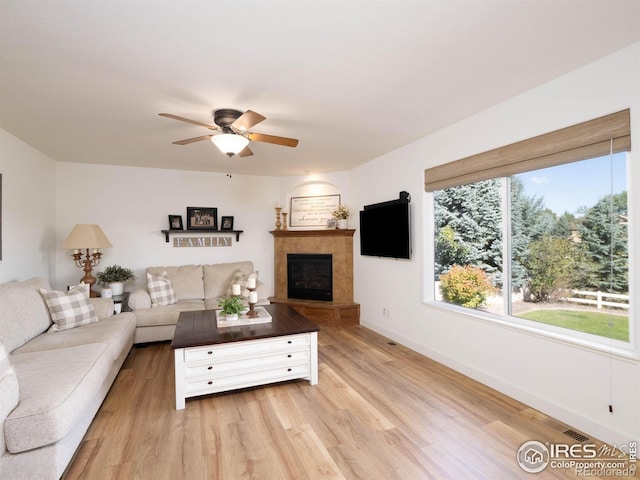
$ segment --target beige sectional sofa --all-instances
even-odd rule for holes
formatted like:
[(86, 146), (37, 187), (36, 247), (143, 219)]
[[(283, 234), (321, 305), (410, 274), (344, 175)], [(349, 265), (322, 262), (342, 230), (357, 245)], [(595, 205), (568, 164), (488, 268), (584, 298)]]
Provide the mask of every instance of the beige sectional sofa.
[(112, 299), (86, 299), (95, 315), (90, 323), (59, 331), (50, 331), (53, 324), (50, 311), (39, 289), (51, 290), (47, 281), (41, 277), (21, 282), (13, 282), (0, 285), (0, 423), (2, 427), (0, 438), (0, 479), (57, 479), (62, 475), (111, 386), (132, 346), (135, 327), (135, 316), (131, 313), (115, 314)]
[[(170, 340), (172, 339), (180, 312), (217, 308), (217, 299), (223, 296), (231, 295), (231, 284), (236, 283), (243, 283), (249, 274), (257, 274), (251, 261), (236, 262), (215, 264), (148, 267), (145, 273), (155, 278), (165, 276), (175, 295), (175, 302), (160, 306), (155, 305), (148, 287), (138, 289), (130, 294), (128, 305), (135, 315), (137, 323), (134, 340), (135, 344)], [(257, 279), (258, 304), (268, 304), (269, 291), (265, 283)]]

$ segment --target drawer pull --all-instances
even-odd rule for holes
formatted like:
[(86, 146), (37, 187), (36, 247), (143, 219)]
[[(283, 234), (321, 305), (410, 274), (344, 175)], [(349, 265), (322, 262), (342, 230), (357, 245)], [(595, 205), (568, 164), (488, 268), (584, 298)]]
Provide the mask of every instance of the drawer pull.
[(287, 371), (290, 372), (293, 370), (290, 368), (288, 368)]
[(213, 367), (212, 366), (208, 366), (207, 368), (208, 370), (212, 370)]
[(293, 356), (290, 354), (288, 354), (287, 357), (290, 358)]
[(210, 355), (214, 352), (211, 351), (208, 351), (207, 354)]
[(293, 342), (290, 340), (288, 340), (287, 343), (290, 344)]
[(213, 383), (213, 381), (208, 381), (208, 383), (207, 381), (208, 385), (212, 385)]

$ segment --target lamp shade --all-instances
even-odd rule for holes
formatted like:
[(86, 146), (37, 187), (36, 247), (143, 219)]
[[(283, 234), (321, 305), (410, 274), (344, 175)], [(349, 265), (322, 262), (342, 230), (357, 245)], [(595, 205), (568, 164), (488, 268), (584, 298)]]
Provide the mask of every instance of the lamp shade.
[(98, 225), (92, 224), (76, 224), (62, 246), (62, 248), (67, 249), (111, 248), (112, 246), (106, 236)]
[(221, 134), (215, 135), (210, 139), (219, 149), (223, 153), (230, 155), (237, 154), (241, 152), (249, 143), (249, 139), (241, 135), (233, 134)]

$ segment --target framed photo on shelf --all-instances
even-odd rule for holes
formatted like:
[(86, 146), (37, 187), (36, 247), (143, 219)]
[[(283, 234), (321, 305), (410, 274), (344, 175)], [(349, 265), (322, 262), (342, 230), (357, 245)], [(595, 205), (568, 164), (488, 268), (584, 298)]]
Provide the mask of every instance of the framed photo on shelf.
[(326, 229), (336, 229), (337, 227), (337, 219), (333, 218), (329, 218), (331, 219), (327, 219), (326, 225)]
[(180, 215), (168, 215), (169, 221), (169, 229), (172, 230), (183, 230), (183, 225), (182, 216)]
[(217, 215), (217, 208), (207, 207), (187, 207), (187, 230), (218, 230)]
[(222, 216), (221, 219), (221, 230), (233, 230), (234, 228), (234, 216)]

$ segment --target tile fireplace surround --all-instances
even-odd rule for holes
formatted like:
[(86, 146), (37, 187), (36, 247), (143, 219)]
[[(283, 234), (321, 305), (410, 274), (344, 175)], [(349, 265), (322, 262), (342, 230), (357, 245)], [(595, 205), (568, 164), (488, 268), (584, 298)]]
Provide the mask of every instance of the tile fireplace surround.
[[(274, 272), (275, 296), (269, 299), (273, 303), (286, 303), (316, 323), (336, 326), (358, 324), (360, 311), (359, 304), (353, 302), (353, 237), (355, 230), (349, 229), (337, 230), (275, 230), (270, 232), (274, 237)], [(305, 300), (288, 298), (287, 287), (287, 253), (332, 253), (333, 301)]]

